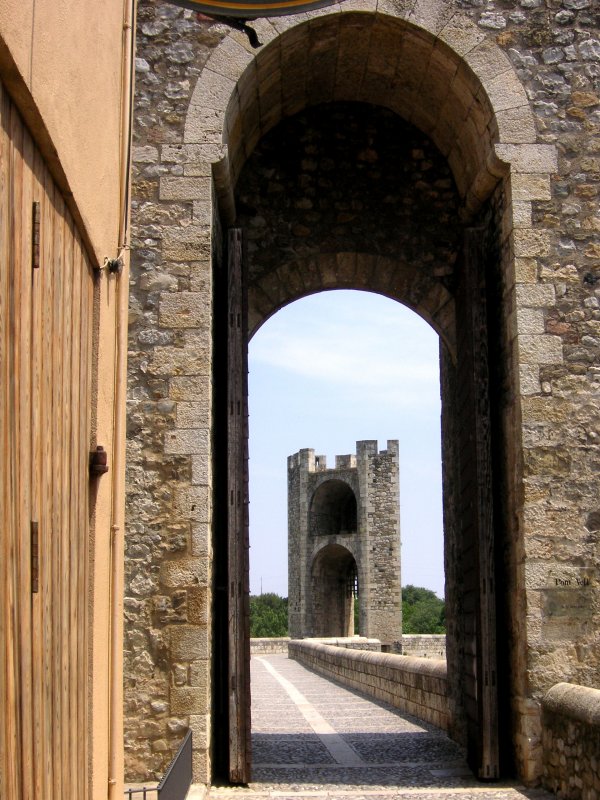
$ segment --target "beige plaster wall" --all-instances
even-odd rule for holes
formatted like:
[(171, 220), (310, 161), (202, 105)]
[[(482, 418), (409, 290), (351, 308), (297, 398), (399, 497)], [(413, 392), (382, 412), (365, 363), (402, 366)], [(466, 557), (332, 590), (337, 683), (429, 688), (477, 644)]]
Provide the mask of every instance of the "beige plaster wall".
[(131, 0), (79, 0), (0, 0), (0, 72), (46, 158), (62, 191), (72, 193), (71, 212), (83, 225), (90, 253), (99, 264), (106, 257), (116, 258), (118, 245), (121, 157), (122, 72), (126, 7), (131, 6)]

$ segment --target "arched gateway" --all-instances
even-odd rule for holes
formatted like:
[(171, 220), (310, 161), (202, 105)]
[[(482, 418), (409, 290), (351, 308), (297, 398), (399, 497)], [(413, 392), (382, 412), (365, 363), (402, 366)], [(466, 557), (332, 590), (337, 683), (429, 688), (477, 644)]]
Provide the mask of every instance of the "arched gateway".
[[(540, 694), (557, 679), (544, 673), (548, 653), (569, 655), (571, 645), (544, 626), (544, 611), (554, 579), (552, 555), (536, 546), (548, 517), (532, 509), (527, 489), (546, 476), (548, 463), (528, 432), (527, 422), (564, 419), (568, 403), (550, 399), (540, 383), (563, 358), (563, 340), (544, 324), (555, 304), (555, 285), (539, 276), (553, 243), (543, 215), (532, 216), (532, 204), (548, 199), (557, 160), (554, 146), (540, 141), (524, 88), (489, 28), (478, 26), (451, 2), (349, 0), (316, 12), (255, 23), (263, 47), (254, 51), (240, 32), (189, 39), (164, 57), (172, 72), (186, 58), (200, 70), (182, 126), (173, 114), (171, 140), (154, 156), (151, 103), (140, 111), (145, 139), (137, 160), (156, 169), (140, 182), (136, 207), (142, 252), (134, 296), (130, 486), (128, 710), (133, 730), (152, 696), (157, 709), (144, 737), (132, 735), (130, 771), (153, 758), (158, 771), (175, 745), (178, 724), (195, 729), (195, 778), (207, 781), (217, 774), (242, 782), (249, 776), (246, 606), (247, 570), (245, 355), (248, 336), (283, 305), (308, 294), (337, 287), (375, 291), (402, 302), (424, 317), (440, 335), (449, 683), (453, 735), (468, 745), (470, 764), (483, 779), (514, 769), (525, 781), (539, 777)], [(581, 626), (572, 633), (584, 648), (589, 629)], [(570, 511), (570, 521), (583, 530), (583, 518)], [(159, 197), (152, 196), (152, 179), (159, 180)]]

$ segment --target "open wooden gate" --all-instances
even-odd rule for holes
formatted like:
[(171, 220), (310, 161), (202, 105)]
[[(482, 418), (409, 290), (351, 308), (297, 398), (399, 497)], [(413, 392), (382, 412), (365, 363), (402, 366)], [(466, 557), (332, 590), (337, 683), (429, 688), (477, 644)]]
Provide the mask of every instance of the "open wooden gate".
[(496, 603), (491, 443), (488, 348), (487, 302), (484, 263), (484, 229), (466, 230), (462, 269), (457, 296), (457, 347), (458, 355), (457, 406), (459, 418), (458, 434), (460, 472), (459, 483), (458, 517), (460, 524), (459, 570), (462, 582), (461, 612), (463, 631), (462, 667), (463, 697), (467, 720), (467, 741), (469, 765), (481, 780), (496, 780), (499, 776), (498, 705), (496, 641)]
[(249, 555), (248, 448), (247, 320), (246, 289), (243, 271), (243, 253), (242, 230), (232, 228), (228, 237), (228, 426), (228, 454), (227, 458), (228, 488), (228, 562), (229, 714), (229, 778), (232, 783), (243, 784), (250, 780), (251, 759), (250, 754), (250, 662), (249, 639)]
[(2, 531), (0, 561), (0, 796), (22, 800), (88, 797), (88, 490), (90, 435), (93, 301), (93, 274), (75, 225), (18, 112), (0, 83), (0, 524)]

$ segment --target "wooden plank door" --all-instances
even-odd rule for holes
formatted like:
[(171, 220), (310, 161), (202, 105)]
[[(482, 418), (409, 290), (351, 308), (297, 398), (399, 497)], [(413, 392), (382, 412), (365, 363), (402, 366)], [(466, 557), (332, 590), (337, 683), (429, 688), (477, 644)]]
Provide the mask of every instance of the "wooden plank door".
[(459, 513), (461, 542), (460, 553), (460, 575), (462, 583), (461, 613), (463, 626), (462, 665), (463, 697), (467, 719), (468, 760), (471, 767), (481, 780), (496, 780), (499, 776), (499, 756), (496, 635), (496, 603), (490, 412), (487, 307), (484, 262), (484, 231), (480, 229), (466, 230), (462, 270), (457, 298), (459, 447), (460, 475)]
[(247, 339), (247, 314), (243, 259), (242, 230), (231, 229), (228, 236), (228, 463), (228, 610), (229, 662), (228, 684), (229, 704), (229, 778), (232, 783), (243, 784), (250, 780), (250, 667), (249, 644), (249, 545), (248, 486)]
[(0, 709), (0, 797), (53, 800), (88, 797), (88, 548), (89, 544), (88, 469), (90, 438), (93, 301), (93, 273), (75, 225), (18, 111), (0, 84), (0, 408), (0, 520), (2, 524), (0, 606)]

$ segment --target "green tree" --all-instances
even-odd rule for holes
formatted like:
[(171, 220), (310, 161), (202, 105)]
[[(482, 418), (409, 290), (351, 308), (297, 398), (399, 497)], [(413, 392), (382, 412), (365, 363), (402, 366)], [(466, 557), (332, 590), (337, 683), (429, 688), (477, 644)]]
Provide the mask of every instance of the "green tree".
[(250, 596), (250, 636), (254, 638), (277, 637), (287, 636), (288, 630), (288, 598), (283, 598), (274, 593), (266, 593), (256, 596)]
[(424, 588), (408, 585), (402, 589), (403, 624), (403, 632), (408, 634), (412, 633), (437, 634), (445, 634), (445, 603), (432, 591)]

